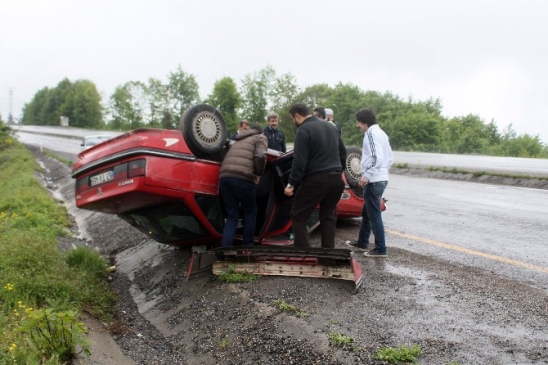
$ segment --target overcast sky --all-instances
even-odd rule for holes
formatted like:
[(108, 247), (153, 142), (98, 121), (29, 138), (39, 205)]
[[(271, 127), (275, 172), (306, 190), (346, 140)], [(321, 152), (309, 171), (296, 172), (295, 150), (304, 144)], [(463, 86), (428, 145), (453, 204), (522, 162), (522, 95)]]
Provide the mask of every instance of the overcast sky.
[(501, 131), (511, 123), (518, 134), (538, 135), (544, 143), (548, 143), (548, 35), (548, 0), (386, 0), (382, 1), (358, 0), (149, 0), (0, 0), (0, 113), (5, 121), (10, 111), (10, 89), (13, 89), (12, 105), (13, 115), (19, 119), (23, 108), (42, 87), (55, 87), (64, 77), (71, 80), (86, 79), (94, 81), (106, 101), (116, 86), (129, 81), (146, 81), (152, 77), (166, 81), (167, 74), (181, 68), (197, 78), (202, 99), (209, 95), (216, 80), (229, 75), (239, 84), (243, 77), (271, 65), (279, 75), (291, 73), (302, 87), (324, 82), (333, 87), (339, 82), (355, 84), (363, 90), (389, 91), (401, 97), (422, 100), (432, 97), (442, 99), (444, 117), (478, 114), (485, 122), (495, 119)]

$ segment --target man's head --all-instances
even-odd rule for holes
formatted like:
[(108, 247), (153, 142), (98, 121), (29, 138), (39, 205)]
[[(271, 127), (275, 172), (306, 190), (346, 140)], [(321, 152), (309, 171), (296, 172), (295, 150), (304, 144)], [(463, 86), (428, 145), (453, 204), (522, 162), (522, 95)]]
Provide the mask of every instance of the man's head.
[(242, 131), (248, 129), (250, 126), (250, 122), (248, 120), (242, 119), (244, 120), (240, 120), (238, 128), (238, 131)]
[(334, 114), (332, 109), (328, 108), (325, 109), (326, 119), (327, 119), (331, 121), (335, 120), (334, 119)]
[(326, 110), (322, 107), (318, 107), (313, 110), (313, 115), (314, 115), (323, 120), (327, 119), (326, 118)]
[(310, 111), (308, 107), (303, 103), (299, 103), (295, 104), (290, 108), (289, 113), (291, 116), (296, 126), (300, 126), (305, 119), (310, 116)]
[(273, 112), (269, 112), (267, 116), (267, 122), (270, 127), (270, 128), (275, 129), (278, 127), (279, 117), (277, 113)]
[(256, 123), (252, 125), (248, 128), (251, 129), (255, 130), (259, 132), (259, 134), (263, 134), (264, 131), (261, 125), (257, 123)]
[(364, 108), (357, 112), (356, 115), (357, 126), (362, 132), (366, 132), (372, 125), (377, 124), (375, 112), (372, 109), (368, 108)]

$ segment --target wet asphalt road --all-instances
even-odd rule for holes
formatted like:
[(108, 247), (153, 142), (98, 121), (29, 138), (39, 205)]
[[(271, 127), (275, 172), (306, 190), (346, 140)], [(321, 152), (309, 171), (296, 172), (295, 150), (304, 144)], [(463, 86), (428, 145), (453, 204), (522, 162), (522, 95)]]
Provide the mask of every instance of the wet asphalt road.
[(509, 278), (528, 281), (538, 288), (548, 289), (548, 194), (547, 190), (422, 178), (393, 174), (385, 195), (389, 200), (384, 219), (389, 239), (389, 245), (454, 262), (490, 271)]

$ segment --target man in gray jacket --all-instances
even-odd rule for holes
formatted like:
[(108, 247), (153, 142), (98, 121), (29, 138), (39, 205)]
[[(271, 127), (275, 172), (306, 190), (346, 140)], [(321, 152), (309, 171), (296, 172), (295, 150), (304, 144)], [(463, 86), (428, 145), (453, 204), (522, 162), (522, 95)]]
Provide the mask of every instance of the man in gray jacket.
[(266, 154), (268, 142), (260, 125), (255, 124), (237, 134), (235, 138), (236, 142), (231, 146), (222, 163), (219, 176), (220, 176), (219, 189), (222, 196), (227, 214), (227, 219), (225, 224), (221, 246), (232, 246), (236, 233), (239, 217), (240, 204), (244, 214), (244, 231), (243, 235), (244, 245), (253, 245), (256, 221), (257, 207), (255, 195), (255, 187), (264, 171), (266, 164)]

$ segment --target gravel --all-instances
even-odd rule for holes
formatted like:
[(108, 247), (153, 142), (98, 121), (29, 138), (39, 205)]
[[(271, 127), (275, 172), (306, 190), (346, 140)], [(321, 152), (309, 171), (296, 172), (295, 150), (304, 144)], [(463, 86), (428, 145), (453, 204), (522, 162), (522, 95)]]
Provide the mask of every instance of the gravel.
[[(422, 364), (531, 364), (548, 363), (548, 293), (527, 283), (504, 279), (493, 273), (442, 261), (393, 247), (388, 259), (360, 259), (366, 279), (359, 291), (353, 295), (353, 283), (348, 281), (266, 276), (251, 283), (227, 284), (210, 275), (187, 281), (186, 272), (190, 257), (190, 252), (152, 242), (145, 236), (114, 216), (78, 210), (73, 207), (73, 182), (70, 177), (70, 168), (34, 150), (37, 159), (48, 169), (41, 177), (57, 198), (61, 196), (78, 226), (74, 238), (61, 240), (61, 246), (84, 244), (97, 248), (118, 267), (110, 279), (111, 287), (118, 298), (114, 321), (106, 326), (124, 355), (131, 360), (116, 362), (123, 364), (384, 364), (373, 357), (382, 348), (418, 345), (423, 350), (418, 360)], [(354, 222), (340, 222), (337, 231), (338, 247), (346, 240), (354, 239), (359, 228)], [(354, 339), (347, 349), (330, 345), (329, 333), (341, 334)], [(296, 306), (305, 316), (280, 310), (275, 304), (281, 301)], [(312, 233), (312, 245), (319, 245), (319, 236)], [(92, 358), (81, 363), (97, 364), (102, 363)], [(401, 240), (405, 238), (388, 236), (388, 240)]]

